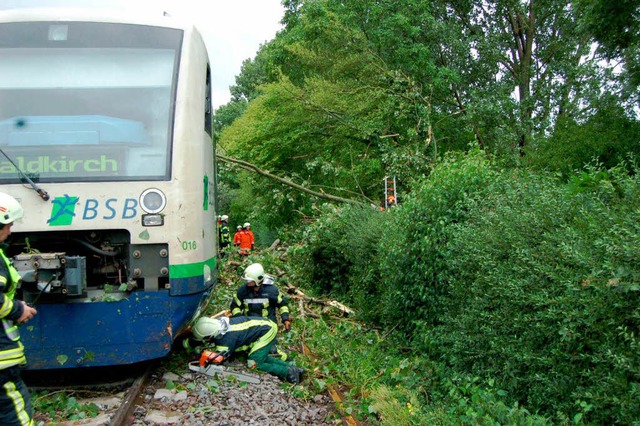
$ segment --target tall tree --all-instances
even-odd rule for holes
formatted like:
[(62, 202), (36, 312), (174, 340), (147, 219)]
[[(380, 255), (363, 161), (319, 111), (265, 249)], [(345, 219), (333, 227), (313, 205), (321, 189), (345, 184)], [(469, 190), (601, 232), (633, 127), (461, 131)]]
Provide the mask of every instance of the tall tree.
[[(515, 135), (514, 152), (518, 154), (538, 136), (550, 132), (559, 114), (579, 111), (579, 105), (592, 102), (586, 96), (592, 93), (588, 88), (599, 76), (596, 72), (597, 65), (588, 58), (590, 44), (576, 29), (575, 17), (568, 0), (493, 0), (458, 0), (454, 1), (437, 1), (439, 19), (458, 30), (460, 41), (449, 39), (443, 43), (460, 44), (467, 56), (454, 55), (457, 51), (443, 47), (443, 62), (460, 71), (463, 77), (454, 91), (459, 108), (475, 116), (472, 123), (478, 123), (476, 133), (486, 136), (486, 140), (504, 149), (496, 131), (507, 130), (506, 136)], [(471, 54), (473, 61), (462, 63)], [(488, 97), (490, 104), (484, 102)]]
[(369, 41), (371, 50), (391, 69), (411, 83), (419, 91), (415, 99), (425, 112), (419, 117), (432, 140), (439, 140), (444, 148), (464, 147), (471, 134), (480, 146), (497, 152), (522, 154), (537, 136), (549, 134), (560, 114), (580, 115), (588, 112), (603, 85), (603, 76), (595, 58), (589, 57), (590, 43), (576, 27), (576, 20), (569, 0), (435, 0), (428, 2), (400, 2), (388, 0), (373, 0), (347, 3), (329, 0), (327, 4), (338, 12), (351, 25), (361, 29)]
[(583, 29), (599, 43), (599, 49), (606, 60), (622, 60), (624, 67), (623, 79), (628, 83), (629, 90), (637, 102), (638, 91), (637, 90), (640, 85), (640, 0), (620, 0), (616, 1), (604, 0), (575, 0), (574, 4)]
[[(600, 95), (609, 82), (597, 57), (590, 56), (591, 40), (579, 29), (570, 0), (436, 0), (428, 1), (366, 0), (347, 2), (336, 0), (286, 0), (285, 29), (251, 61), (247, 61), (234, 89), (234, 98), (247, 103), (243, 115), (222, 133), (220, 141), (230, 155), (319, 191), (324, 186), (338, 189), (337, 195), (356, 194), (371, 199), (379, 198), (382, 178), (392, 173), (409, 190), (412, 180), (428, 175), (440, 152), (465, 149), (472, 143), (514, 161), (525, 152), (534, 152), (540, 141), (554, 133), (557, 122), (581, 125), (598, 111)], [(285, 222), (295, 210), (309, 215), (314, 203), (267, 183), (248, 180), (246, 190), (262, 194), (249, 198), (268, 207)]]

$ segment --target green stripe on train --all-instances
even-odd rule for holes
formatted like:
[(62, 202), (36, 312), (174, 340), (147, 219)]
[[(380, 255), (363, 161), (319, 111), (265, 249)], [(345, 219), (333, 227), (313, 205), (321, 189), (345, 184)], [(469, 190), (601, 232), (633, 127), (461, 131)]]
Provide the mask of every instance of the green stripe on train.
[(216, 259), (217, 258), (213, 257), (209, 259), (202, 262), (192, 263), (188, 264), (174, 265), (170, 265), (170, 277), (176, 279), (183, 278), (187, 278), (202, 275), (205, 263), (209, 266), (212, 272), (215, 271), (216, 265)]

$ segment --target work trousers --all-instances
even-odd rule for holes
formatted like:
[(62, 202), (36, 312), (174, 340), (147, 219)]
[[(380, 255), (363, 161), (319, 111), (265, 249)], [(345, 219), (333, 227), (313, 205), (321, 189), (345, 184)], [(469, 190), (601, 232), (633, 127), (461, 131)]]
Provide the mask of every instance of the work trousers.
[(32, 417), (33, 410), (32, 409), (29, 391), (20, 376), (20, 367), (14, 366), (0, 371), (0, 383), (3, 387), (0, 391), (0, 424), (4, 426), (33, 426), (34, 424)]
[(271, 329), (254, 343), (251, 346), (248, 357), (248, 364), (250, 368), (255, 367), (260, 370), (276, 376), (286, 381), (290, 366), (288, 363), (276, 358), (269, 356), (270, 353), (275, 344), (277, 333), (277, 324), (271, 321)]
[(248, 357), (248, 365), (252, 366), (252, 361), (255, 362), (255, 367), (260, 370), (276, 376), (286, 381), (289, 370), (290, 364), (277, 358), (268, 355), (275, 344), (274, 340), (271, 343), (251, 353)]

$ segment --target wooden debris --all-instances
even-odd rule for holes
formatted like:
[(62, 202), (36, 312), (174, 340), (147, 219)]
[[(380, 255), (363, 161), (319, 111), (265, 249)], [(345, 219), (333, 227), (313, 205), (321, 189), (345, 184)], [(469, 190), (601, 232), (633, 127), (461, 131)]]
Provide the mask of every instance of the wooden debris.
[(299, 302), (298, 309), (298, 314), (300, 318), (303, 318), (308, 317), (316, 319), (320, 317), (320, 316), (311, 311), (305, 309), (304, 303), (304, 299), (299, 297), (298, 302)]
[(268, 251), (274, 251), (278, 246), (280, 242), (279, 238), (278, 240), (277, 238), (267, 250)]
[[(350, 308), (334, 300), (328, 300), (328, 301), (315, 298), (308, 296), (300, 290), (294, 286), (287, 284), (287, 289), (288, 293), (293, 295), (292, 298), (297, 298), (302, 300), (306, 302), (310, 302), (318, 304), (323, 306), (332, 308), (342, 312), (343, 315), (348, 316), (353, 315), (354, 311)], [(311, 316), (308, 312), (307, 315)]]

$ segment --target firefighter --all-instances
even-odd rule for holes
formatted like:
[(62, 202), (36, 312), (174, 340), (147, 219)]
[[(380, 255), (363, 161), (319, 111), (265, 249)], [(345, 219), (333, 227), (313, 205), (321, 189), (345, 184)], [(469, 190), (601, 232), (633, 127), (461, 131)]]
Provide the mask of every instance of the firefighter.
[(218, 214), (216, 224), (216, 229), (218, 237), (218, 242), (220, 242), (222, 238), (221, 232), (222, 220), (222, 216)]
[(210, 344), (211, 350), (205, 350), (200, 359), (205, 358), (206, 364), (220, 364), (224, 362), (236, 351), (248, 351), (248, 366), (276, 376), (290, 383), (299, 384), (303, 377), (304, 370), (284, 361), (269, 356), (270, 349), (274, 344), (277, 332), (277, 324), (265, 318), (238, 316), (233, 318), (223, 317), (217, 318), (203, 317), (197, 319), (192, 329), (194, 339)]
[(235, 247), (239, 247), (240, 245), (241, 238), (242, 226), (238, 225), (236, 229), (236, 231), (233, 238), (233, 243)]
[(253, 234), (248, 228), (250, 227), (249, 223), (245, 223), (242, 230), (239, 233), (239, 254), (242, 256), (248, 256), (253, 248), (254, 245)]
[(220, 232), (220, 251), (223, 257), (224, 256), (226, 248), (230, 245), (231, 241), (231, 236), (228, 224), (228, 215), (221, 215)]
[(247, 223), (244, 223), (243, 227), (246, 233), (249, 235), (250, 239), (249, 241), (250, 241), (251, 250), (253, 250), (255, 245), (255, 239), (254, 234), (251, 229), (251, 226), (249, 222), (245, 222)]
[[(243, 277), (244, 283), (237, 290), (230, 304), (231, 316), (238, 316), (261, 317), (267, 318), (276, 324), (278, 323), (277, 314), (279, 315), (285, 330), (289, 332), (291, 325), (291, 318), (288, 304), (288, 300), (278, 289), (274, 283), (274, 277), (265, 273), (262, 265), (258, 263), (250, 264), (245, 270)], [(274, 344), (272, 348), (272, 354), (276, 354), (284, 360), (287, 360), (287, 355)]]
[[(26, 358), (18, 330), (18, 325), (23, 324), (37, 314), (36, 310), (22, 301), (13, 299), (20, 280), (20, 275), (0, 247), (0, 318), (2, 322), (3, 328), (0, 332), (0, 383), (2, 388), (0, 392), (0, 417), (2, 425), (33, 425), (31, 400), (29, 392), (20, 375), (20, 370), (26, 363)], [(14, 222), (23, 216), (23, 208), (17, 200), (8, 194), (0, 193), (0, 242), (4, 242), (11, 233), (11, 228)]]

